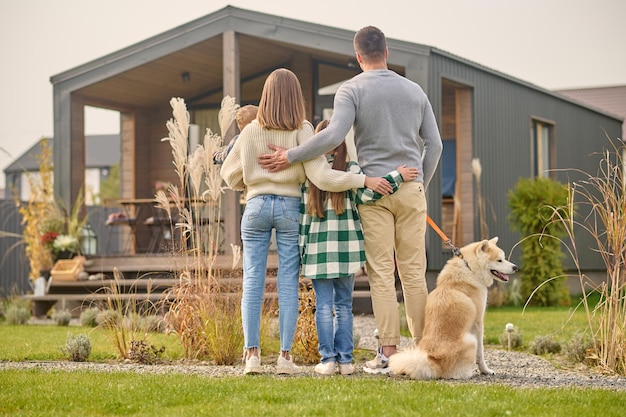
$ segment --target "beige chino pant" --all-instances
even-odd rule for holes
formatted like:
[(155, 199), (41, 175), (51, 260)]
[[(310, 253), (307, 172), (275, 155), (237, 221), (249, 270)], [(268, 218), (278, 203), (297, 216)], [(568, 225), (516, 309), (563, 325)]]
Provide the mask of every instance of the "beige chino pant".
[(400, 324), (395, 282), (395, 271), (396, 265), (401, 282), (408, 326), (416, 346), (421, 338), (424, 324), (424, 311), (428, 292), (425, 279), (426, 267), (425, 235), (426, 229), (426, 201), (423, 184), (416, 182), (403, 183), (395, 193), (370, 204), (358, 205), (364, 235), (368, 277), (372, 301), (372, 305), (380, 341), (383, 346), (400, 344)]

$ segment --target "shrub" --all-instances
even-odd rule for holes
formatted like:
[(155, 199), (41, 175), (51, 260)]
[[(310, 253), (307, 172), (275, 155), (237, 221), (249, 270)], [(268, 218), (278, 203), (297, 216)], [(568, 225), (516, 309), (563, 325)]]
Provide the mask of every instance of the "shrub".
[(53, 313), (52, 318), (59, 326), (69, 326), (72, 316), (69, 310), (64, 309), (62, 310), (57, 310)]
[(165, 325), (163, 317), (158, 315), (150, 314), (150, 315), (141, 316), (139, 319), (138, 327), (142, 330), (146, 332), (160, 333), (164, 331)]
[(107, 309), (103, 310), (99, 310), (96, 316), (96, 320), (97, 324), (101, 326), (116, 325), (121, 324), (123, 320), (123, 315), (118, 311), (114, 309)]
[(530, 345), (529, 348), (531, 352), (537, 355), (552, 353), (559, 353), (561, 350), (561, 345), (553, 336), (549, 335), (543, 336), (537, 335), (534, 340)]
[(98, 327), (98, 316), (100, 311), (97, 307), (91, 307), (86, 309), (81, 312), (79, 320), (81, 325), (87, 327)]
[(26, 308), (16, 304), (11, 304), (7, 309), (5, 314), (6, 316), (6, 322), (11, 325), (22, 325), (26, 323), (30, 319), (31, 315), (30, 310)]
[(82, 334), (74, 335), (68, 334), (65, 345), (62, 349), (62, 352), (67, 356), (69, 360), (77, 362), (83, 362), (87, 360), (91, 353), (91, 343), (89, 338), (86, 334)]
[(521, 280), (522, 284), (521, 293), (528, 304), (541, 306), (570, 305), (569, 291), (565, 281), (562, 262), (561, 242), (559, 238), (565, 235), (565, 228), (560, 222), (554, 221), (554, 212), (563, 212), (562, 207), (566, 206), (568, 193), (566, 188), (559, 183), (548, 178), (525, 179), (521, 177), (514, 189), (509, 192), (509, 204), (511, 211), (509, 217), (512, 227), (521, 233), (522, 237), (521, 246)]
[(589, 353), (593, 347), (593, 343), (591, 339), (587, 337), (580, 333), (576, 333), (569, 341), (565, 343), (563, 351), (569, 360), (576, 363), (583, 363), (588, 359)]
[(149, 345), (145, 340), (131, 340), (128, 354), (128, 358), (132, 361), (137, 363), (150, 365), (159, 363), (161, 361), (161, 357), (165, 351), (165, 347), (157, 348), (153, 345)]

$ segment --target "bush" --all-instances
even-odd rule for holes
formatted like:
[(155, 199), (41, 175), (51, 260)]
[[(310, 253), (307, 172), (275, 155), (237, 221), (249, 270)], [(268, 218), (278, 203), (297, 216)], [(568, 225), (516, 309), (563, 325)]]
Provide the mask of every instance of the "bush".
[(69, 360), (77, 362), (83, 362), (87, 360), (91, 353), (91, 343), (89, 338), (86, 334), (82, 334), (74, 335), (68, 334), (65, 345), (62, 349), (62, 352), (67, 356)]
[(559, 353), (561, 350), (561, 346), (559, 342), (551, 335), (541, 336), (538, 335), (530, 345), (529, 348), (531, 352), (537, 355), (552, 353)]
[(145, 340), (133, 340), (130, 342), (130, 346), (128, 354), (128, 358), (134, 362), (141, 364), (152, 365), (157, 364), (161, 361), (161, 357), (165, 351), (165, 347), (157, 348), (153, 345), (149, 345)]
[(142, 330), (146, 332), (160, 333), (165, 330), (165, 323), (163, 317), (155, 314), (149, 314), (151, 315), (141, 316), (139, 319), (138, 327)]
[(576, 333), (570, 341), (566, 342), (564, 346), (563, 351), (569, 360), (576, 363), (583, 363), (587, 360), (589, 351), (594, 347), (593, 341), (589, 338), (580, 333)]
[(5, 314), (7, 323), (11, 325), (22, 325), (26, 323), (30, 318), (31, 314), (30, 310), (26, 308), (16, 304), (11, 304), (7, 309)]
[(59, 310), (54, 312), (52, 316), (52, 319), (60, 326), (69, 326), (72, 316), (69, 310)]
[[(522, 286), (521, 291), (523, 298), (533, 305), (543, 306), (566, 305), (570, 304), (569, 292), (565, 280), (562, 262), (563, 254), (561, 250), (561, 242), (559, 238), (565, 236), (565, 229), (563, 223), (554, 219), (563, 216), (563, 208), (567, 205), (568, 193), (567, 188), (555, 181), (548, 178), (522, 179), (518, 181), (515, 188), (509, 192), (509, 204), (511, 211), (509, 219), (513, 228), (521, 233), (522, 237), (521, 248), (521, 278)], [(556, 211), (558, 215), (554, 217)]]
[(98, 327), (98, 316), (100, 311), (97, 307), (91, 307), (86, 309), (81, 312), (79, 320), (81, 325), (87, 327)]
[(96, 321), (98, 325), (102, 326), (111, 325), (111, 326), (116, 325), (121, 325), (123, 319), (123, 315), (118, 311), (114, 309), (107, 309), (98, 312), (96, 316)]

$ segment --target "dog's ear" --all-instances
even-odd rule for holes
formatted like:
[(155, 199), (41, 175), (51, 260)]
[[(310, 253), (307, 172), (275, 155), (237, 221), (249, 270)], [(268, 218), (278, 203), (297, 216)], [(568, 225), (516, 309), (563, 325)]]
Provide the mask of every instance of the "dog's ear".
[(486, 252), (489, 250), (489, 242), (488, 240), (485, 240), (481, 241), (477, 248), (477, 251)]
[(498, 237), (493, 237), (493, 238), (489, 240), (489, 242), (495, 245), (496, 245), (498, 241)]

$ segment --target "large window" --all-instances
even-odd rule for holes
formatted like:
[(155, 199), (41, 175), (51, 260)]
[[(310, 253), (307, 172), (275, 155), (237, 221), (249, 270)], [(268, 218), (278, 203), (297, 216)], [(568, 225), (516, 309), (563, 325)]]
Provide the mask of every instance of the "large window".
[(544, 121), (534, 120), (532, 122), (531, 136), (532, 140), (531, 144), (532, 148), (533, 164), (532, 168), (534, 177), (549, 177), (553, 175), (551, 170), (555, 168), (554, 160), (554, 138), (553, 140), (554, 125)]

